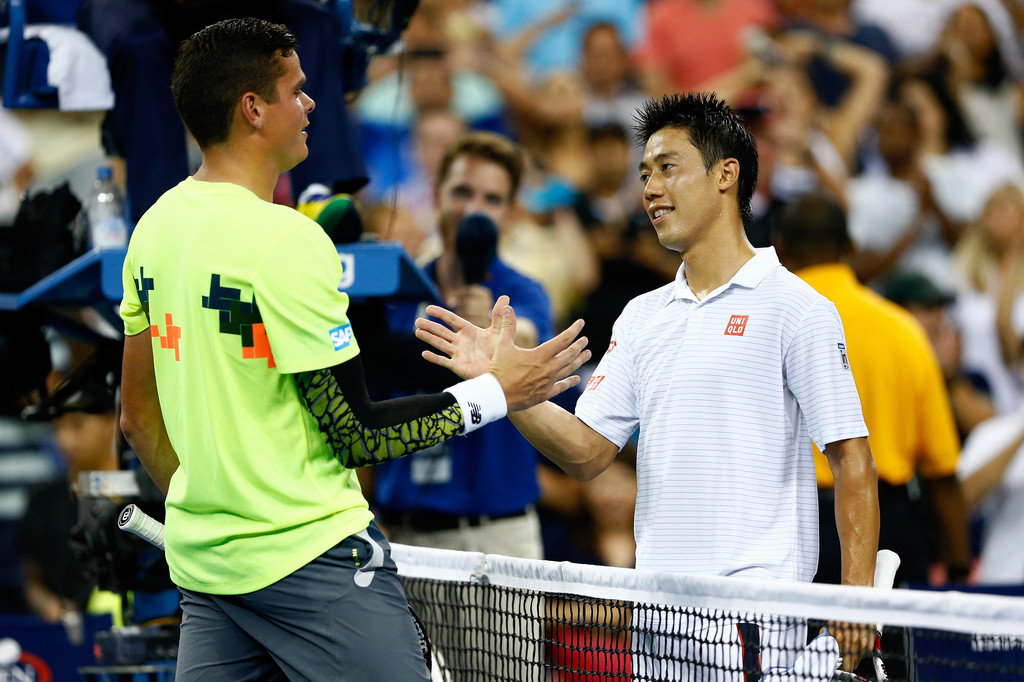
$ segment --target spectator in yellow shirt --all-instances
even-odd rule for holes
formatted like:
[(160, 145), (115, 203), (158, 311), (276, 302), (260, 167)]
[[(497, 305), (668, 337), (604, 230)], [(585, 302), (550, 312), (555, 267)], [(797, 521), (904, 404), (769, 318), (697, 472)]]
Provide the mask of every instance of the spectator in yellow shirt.
[[(923, 327), (908, 312), (859, 283), (852, 269), (844, 261), (852, 252), (845, 213), (837, 201), (825, 194), (806, 194), (792, 201), (780, 214), (772, 237), (782, 263), (835, 304), (841, 317), (849, 349), (845, 348), (861, 400), (878, 474), (880, 517), (879, 547), (893, 550), (902, 557), (897, 583), (927, 581), (932, 554), (930, 539), (934, 539), (951, 581), (964, 580), (970, 567), (966, 509), (955, 473), (960, 446), (948, 396), (938, 362)], [(824, 457), (815, 451), (819, 495), (820, 549), (817, 582), (839, 583), (840, 552), (833, 510), (834, 482)]]

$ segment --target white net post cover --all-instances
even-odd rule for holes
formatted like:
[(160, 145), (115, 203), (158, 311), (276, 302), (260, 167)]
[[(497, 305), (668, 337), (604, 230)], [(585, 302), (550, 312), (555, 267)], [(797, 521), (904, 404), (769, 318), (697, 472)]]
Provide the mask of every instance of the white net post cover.
[[(756, 681), (790, 680), (803, 682), (832, 680), (837, 656), (825, 638), (813, 639), (827, 621), (872, 630), (883, 625), (881, 652), (890, 682), (1024, 681), (1024, 598), (950, 592), (896, 590), (670, 574), (393, 545), (393, 553), (411, 605), (423, 622), (434, 651), (434, 679), (450, 682), (600, 682), (618, 680)], [(859, 675), (876, 680), (871, 651), (860, 651)]]

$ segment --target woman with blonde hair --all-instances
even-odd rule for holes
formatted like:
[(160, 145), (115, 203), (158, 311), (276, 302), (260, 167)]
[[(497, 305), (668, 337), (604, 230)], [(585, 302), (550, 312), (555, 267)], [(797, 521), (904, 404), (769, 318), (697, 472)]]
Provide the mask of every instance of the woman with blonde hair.
[(1019, 182), (1007, 182), (997, 187), (990, 195), (977, 219), (969, 224), (954, 254), (958, 275), (962, 285), (956, 308), (956, 317), (963, 334), (963, 361), (965, 366), (981, 372), (989, 382), (996, 408), (999, 413), (1008, 413), (1024, 402), (1019, 370), (1024, 354), (1024, 190)]

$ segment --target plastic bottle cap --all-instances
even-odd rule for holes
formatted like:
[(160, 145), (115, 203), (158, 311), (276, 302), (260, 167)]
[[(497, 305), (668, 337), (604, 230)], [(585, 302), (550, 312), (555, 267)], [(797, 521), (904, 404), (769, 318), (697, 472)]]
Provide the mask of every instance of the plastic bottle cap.
[(108, 166), (100, 166), (97, 170), (97, 179), (102, 180), (112, 180), (112, 168)]

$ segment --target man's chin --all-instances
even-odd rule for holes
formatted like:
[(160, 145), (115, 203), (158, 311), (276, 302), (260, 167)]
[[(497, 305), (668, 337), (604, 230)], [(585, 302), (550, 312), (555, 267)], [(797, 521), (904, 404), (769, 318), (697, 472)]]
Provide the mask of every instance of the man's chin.
[(660, 244), (667, 249), (677, 252), (681, 252), (682, 248), (678, 240), (668, 234), (658, 231), (657, 236)]
[(287, 166), (279, 172), (286, 172), (292, 169), (307, 158), (309, 153), (308, 149), (304, 144), (302, 151), (296, 155), (285, 164)]

